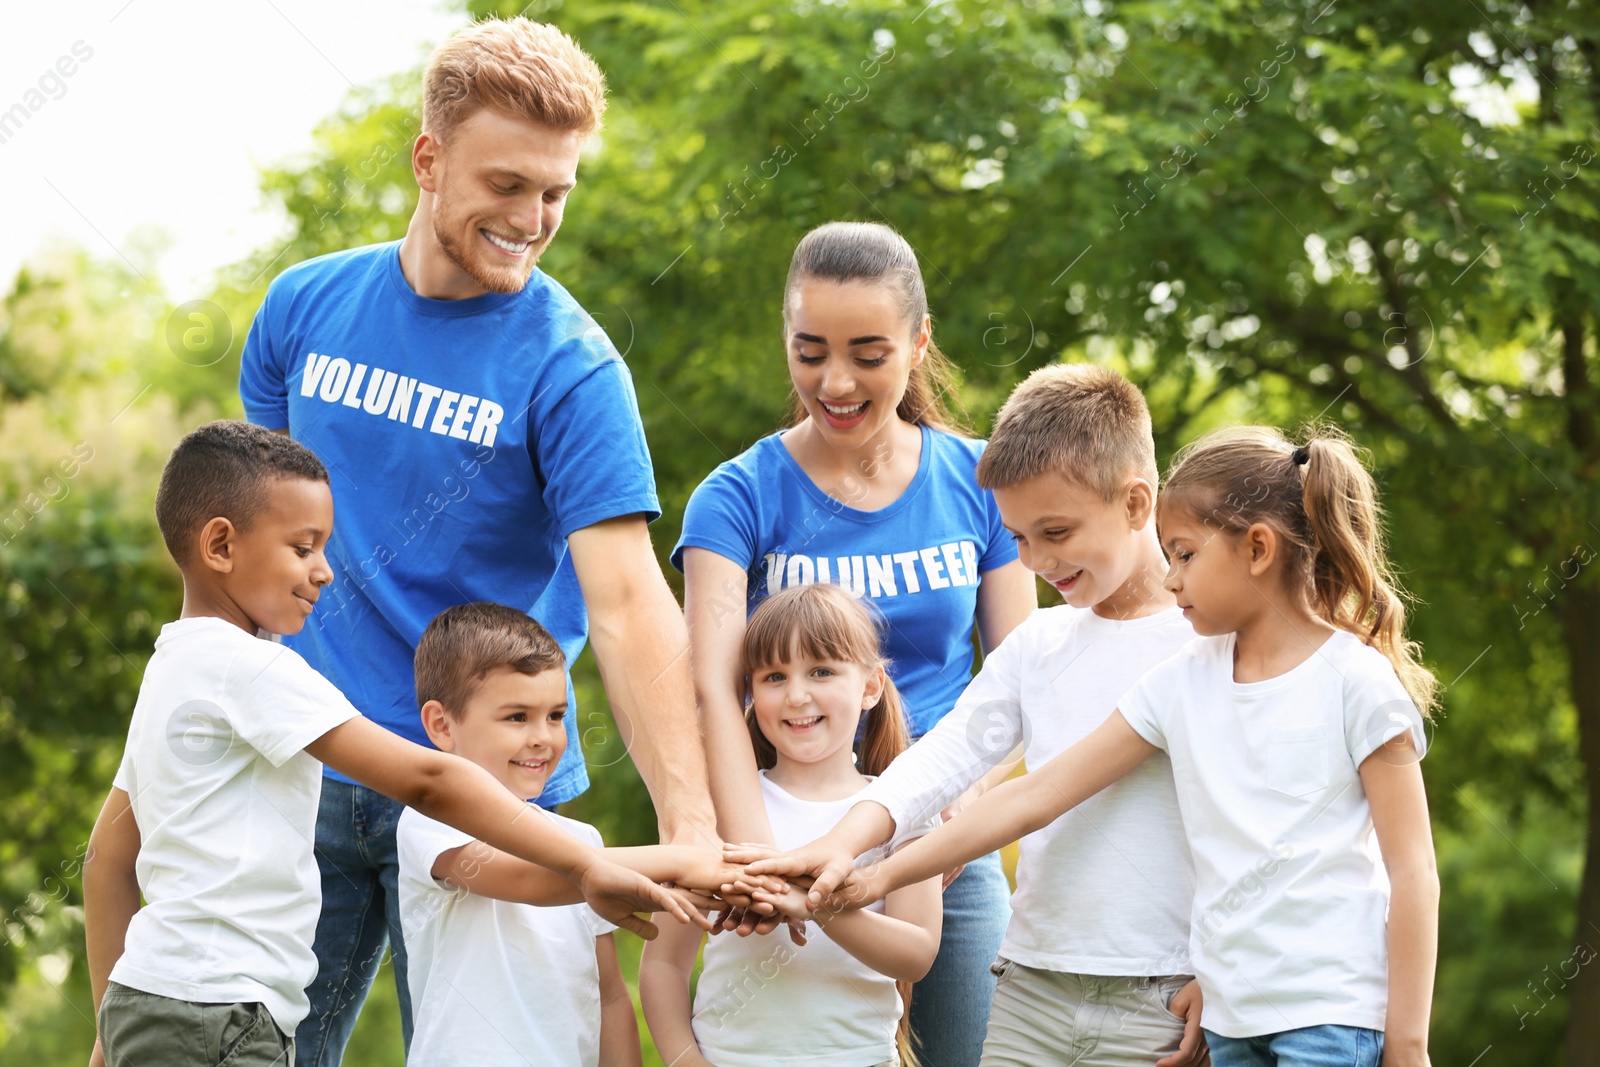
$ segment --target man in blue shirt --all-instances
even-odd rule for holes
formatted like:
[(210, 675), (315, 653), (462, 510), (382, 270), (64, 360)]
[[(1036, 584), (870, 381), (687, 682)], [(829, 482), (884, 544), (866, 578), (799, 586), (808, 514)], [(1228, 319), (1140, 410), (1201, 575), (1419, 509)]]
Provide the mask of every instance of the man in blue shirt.
[[(423, 127), (412, 154), (421, 195), (404, 240), (326, 256), (293, 266), (273, 282), (251, 329), (244, 353), (240, 392), (249, 418), (308, 444), (331, 471), (337, 523), (327, 549), (336, 577), (293, 646), (371, 719), (425, 744), (411, 682), (416, 640), (435, 613), (457, 603), (489, 599), (527, 610), (557, 638), (571, 663), (590, 636), (624, 740), (654, 800), (664, 841), (717, 841), (688, 670), (685, 623), (652, 551), (646, 523), (659, 514), (649, 456), (629, 372), (602, 330), (562, 287), (534, 266), (559, 226), (583, 145), (604, 112), (605, 80), (589, 56), (557, 29), (521, 18), (481, 23), (452, 37), (433, 54), (425, 74)], [(296, 1033), (299, 1065), (338, 1064), (386, 945), (391, 944), (406, 1043), (412, 1023), (397, 895), (394, 835), (399, 806), (330, 771), (323, 783), (317, 841), (324, 905), (316, 936), (319, 976), (310, 988), (311, 1014)], [(571, 800), (589, 784), (582, 757), (561, 762), (540, 802)], [(570, 715), (570, 747), (577, 752), (577, 715)]]

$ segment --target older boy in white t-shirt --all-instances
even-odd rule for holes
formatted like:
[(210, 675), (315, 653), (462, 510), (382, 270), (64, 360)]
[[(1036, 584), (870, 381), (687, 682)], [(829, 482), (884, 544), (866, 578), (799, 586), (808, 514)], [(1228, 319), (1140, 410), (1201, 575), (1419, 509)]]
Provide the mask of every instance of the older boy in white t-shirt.
[[(898, 836), (951, 803), (1020, 745), (1029, 766), (1041, 765), (1100, 725), (1129, 686), (1195, 636), (1162, 583), (1166, 565), (1154, 528), (1157, 475), (1149, 412), (1138, 389), (1110, 368), (1079, 364), (1042, 368), (1018, 386), (1001, 410), (977, 469), (979, 483), (992, 490), (1006, 527), (1017, 539), (1022, 562), (1062, 592), (1066, 605), (1037, 611), (992, 652), (953, 710), (864, 791), (861, 800), (829, 834), (783, 858), (753, 863), (749, 871), (814, 876), (814, 903), (845, 880), (858, 855)], [(999, 975), (982, 1056), (982, 1066), (1177, 1067), (1202, 1058), (1199, 993), (1190, 973), (1188, 946), (1194, 876), (1168, 759), (1152, 759), (1122, 782), (1021, 842), (1012, 915), (994, 971)]]
[(185, 580), (181, 619), (164, 626), (142, 681), (122, 763), (91, 837), (84, 873), (88, 960), (99, 1033), (91, 1061), (116, 1067), (289, 1066), (295, 1028), (309, 1008), (304, 989), (317, 970), (311, 942), (320, 908), (320, 878), (311, 847), (324, 764), (511, 852), (543, 863), (610, 919), (650, 933), (654, 927), (633, 912), (661, 908), (688, 922), (692, 913), (676, 895), (528, 811), (479, 767), (406, 741), (368, 721), (293, 651), (255, 635), (297, 633), (332, 575), (324, 555), (334, 516), (327, 471), (312, 453), (287, 437), (245, 423), (216, 421), (182, 439), (163, 470), (156, 501), (157, 522)]

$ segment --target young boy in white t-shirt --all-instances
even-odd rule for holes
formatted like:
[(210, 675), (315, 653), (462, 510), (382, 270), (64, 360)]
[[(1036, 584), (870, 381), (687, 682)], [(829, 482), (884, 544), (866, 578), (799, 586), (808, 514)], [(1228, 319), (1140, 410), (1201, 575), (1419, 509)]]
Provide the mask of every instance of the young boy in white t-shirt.
[[(925, 823), (1022, 746), (1029, 767), (1041, 765), (1100, 725), (1129, 686), (1195, 636), (1162, 583), (1167, 566), (1155, 532), (1154, 508), (1158, 477), (1148, 406), (1137, 388), (1112, 369), (1077, 363), (1042, 368), (1017, 387), (999, 413), (977, 469), (978, 482), (992, 491), (1024, 564), (1060, 590), (1066, 605), (1036, 611), (990, 654), (951, 712), (886, 769), (833, 831), (786, 857), (751, 864), (749, 871), (814, 876), (813, 905), (845, 880), (859, 855)], [(1192, 980), (1188, 949), (1194, 876), (1168, 759), (1157, 758), (1074, 813), (1021, 840), (1012, 918), (993, 969), (998, 976), (981, 1062), (985, 1066), (1178, 1067), (1203, 1057), (1198, 986)], [(754, 858), (735, 849), (730, 859)]]
[[(573, 1067), (637, 1067), (642, 1057), (633, 1005), (620, 975), (611, 924), (599, 918), (565, 880), (413, 810), (406, 810), (397, 827), (401, 919), (407, 948), (415, 1030), (407, 1062), (418, 1067), (476, 1067), (515, 1063), (558, 1064)], [(552, 635), (525, 613), (503, 605), (478, 602), (451, 607), (434, 618), (418, 641), (415, 663), (416, 690), (426, 733), (437, 747), (482, 767), (512, 796), (525, 802), (539, 796), (567, 747), (565, 657)], [(608, 850), (606, 854), (648, 874), (704, 884), (724, 875), (719, 856), (708, 849), (646, 846)], [(598, 847), (602, 840), (595, 828), (528, 804), (526, 814)]]
[(655, 929), (633, 912), (664, 909), (686, 923), (694, 913), (675, 893), (620, 865), (544, 818), (538, 818), (479, 767), (400, 738), (363, 718), (334, 687), (289, 649), (255, 635), (298, 633), (332, 574), (323, 555), (334, 517), (326, 470), (313, 454), (288, 437), (240, 422), (215, 422), (186, 435), (166, 464), (157, 493), (156, 518), (185, 583), (181, 618), (164, 626), (142, 681), (122, 762), (91, 837), (84, 873), (88, 959), (99, 1033), (91, 1061), (118, 1067), (290, 1066), (294, 1030), (309, 1008), (304, 988), (317, 971), (311, 943), (320, 909), (320, 879), (312, 846), (323, 764), (508, 851), (546, 865), (609, 920), (648, 934)]

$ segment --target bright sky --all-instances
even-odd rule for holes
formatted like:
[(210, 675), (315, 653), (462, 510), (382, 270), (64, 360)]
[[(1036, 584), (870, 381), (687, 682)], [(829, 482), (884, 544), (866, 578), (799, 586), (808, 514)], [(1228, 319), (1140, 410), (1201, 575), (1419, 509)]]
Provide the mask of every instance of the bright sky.
[(337, 110), (352, 86), (369, 85), (420, 63), (431, 46), (467, 21), (459, 6), (430, 0), (93, 0), (67, 5), (25, 0), (0, 13), (0, 293), (8, 290), (18, 267), (52, 240), (66, 239), (102, 257), (139, 259), (140, 235), (160, 231), (172, 243), (156, 263), (159, 277), (175, 301), (206, 295), (213, 272), (286, 233), (286, 219), (259, 195), (255, 171), (309, 151), (313, 127)]

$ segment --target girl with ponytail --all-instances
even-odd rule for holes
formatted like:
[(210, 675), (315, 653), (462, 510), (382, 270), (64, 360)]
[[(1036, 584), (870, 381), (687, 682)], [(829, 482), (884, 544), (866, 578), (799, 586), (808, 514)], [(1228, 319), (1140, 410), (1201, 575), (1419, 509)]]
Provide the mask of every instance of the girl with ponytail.
[(946, 825), (845, 884), (865, 900), (1032, 832), (1117, 780), (1158, 750), (1168, 751), (1198, 880), (1191, 920), (1191, 961), (1203, 994), (1202, 1024), (1217, 1067), (1272, 1065), (1425, 1066), (1437, 940), (1438, 880), (1419, 762), (1427, 746), (1423, 727), (1435, 704), (1435, 682), (1404, 630), (1404, 599), (1387, 565), (1375, 485), (1350, 443), (1335, 430), (1316, 431), (1297, 446), (1270, 428), (1220, 430), (1181, 452), (1158, 502), (1159, 536), (1171, 562), (1165, 583), (1200, 636), (1143, 677), (1095, 732), (1027, 776), (993, 790)]
[[(709, 943), (692, 1009), (688, 982), (701, 936), (699, 930), (666, 931), (646, 948), (640, 971), (640, 991), (652, 1035), (665, 1061), (683, 1067), (750, 1067), (779, 1064), (914, 1064), (905, 1012), (910, 983), (923, 977), (935, 959), (941, 935), (940, 879), (935, 876), (897, 891), (871, 909), (820, 911), (810, 915), (824, 935), (797, 948), (783, 932), (739, 938), (728, 934)], [(864, 603), (837, 585), (811, 584), (788, 589), (765, 600), (748, 621), (740, 653), (750, 695), (746, 718), (758, 765), (762, 800), (779, 848), (796, 847), (828, 831), (856, 801), (857, 795), (909, 742), (900, 694), (885, 670), (878, 629)]]

